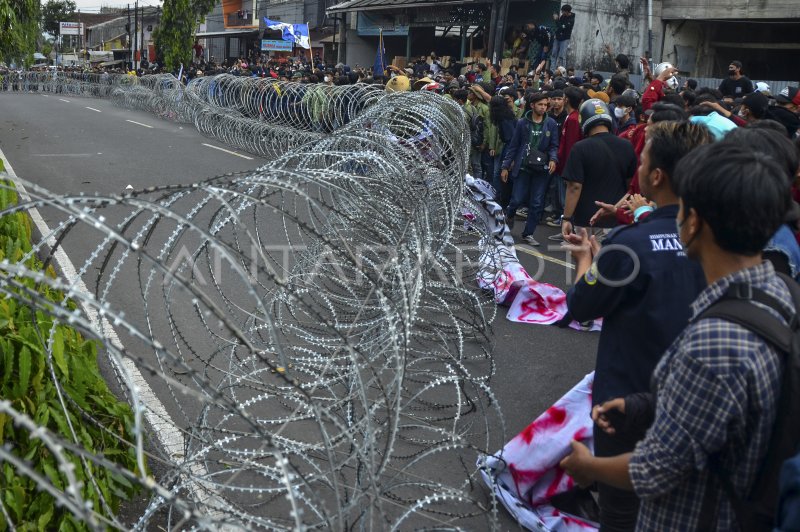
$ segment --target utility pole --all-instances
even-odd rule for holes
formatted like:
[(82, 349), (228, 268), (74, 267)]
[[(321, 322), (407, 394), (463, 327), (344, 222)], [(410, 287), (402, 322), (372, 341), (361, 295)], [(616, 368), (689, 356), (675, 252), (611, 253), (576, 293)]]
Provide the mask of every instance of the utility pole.
[(144, 11), (144, 2), (141, 11), (141, 18), (140, 41), (140, 66), (141, 64), (141, 59), (143, 58), (144, 44), (144, 32), (145, 28)]
[(139, 63), (138, 58), (139, 49), (138, 38), (138, 0), (136, 0), (135, 4), (134, 15), (134, 55), (133, 59), (134, 63), (133, 69), (138, 70)]
[(130, 28), (131, 30), (130, 22), (131, 24), (130, 13), (130, 4), (127, 4), (127, 23), (126, 27), (129, 46), (129, 61), (132, 67), (133, 63), (133, 57), (132, 46), (131, 33)]

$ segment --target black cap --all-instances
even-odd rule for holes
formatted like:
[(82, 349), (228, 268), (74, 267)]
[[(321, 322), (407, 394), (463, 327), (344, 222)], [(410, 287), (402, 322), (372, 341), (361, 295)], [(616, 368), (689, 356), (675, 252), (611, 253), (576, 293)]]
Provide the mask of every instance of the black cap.
[(564, 12), (572, 12), (572, 6), (568, 4), (565, 4), (561, 7), (561, 11)]
[(792, 103), (793, 99), (797, 96), (799, 89), (796, 87), (785, 87), (779, 94), (775, 96), (775, 100), (780, 103)]
[(758, 92), (748, 93), (743, 99), (741, 103), (750, 109), (756, 117), (763, 117), (768, 109), (768, 100), (766, 96)]

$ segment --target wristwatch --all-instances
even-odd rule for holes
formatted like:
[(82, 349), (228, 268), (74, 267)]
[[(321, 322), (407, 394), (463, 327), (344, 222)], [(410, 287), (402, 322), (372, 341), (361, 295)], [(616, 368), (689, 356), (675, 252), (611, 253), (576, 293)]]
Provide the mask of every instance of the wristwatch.
[(574, 217), (572, 216), (567, 217), (562, 214), (560, 218), (561, 223), (563, 224), (564, 221), (566, 221), (570, 223), (574, 223)]

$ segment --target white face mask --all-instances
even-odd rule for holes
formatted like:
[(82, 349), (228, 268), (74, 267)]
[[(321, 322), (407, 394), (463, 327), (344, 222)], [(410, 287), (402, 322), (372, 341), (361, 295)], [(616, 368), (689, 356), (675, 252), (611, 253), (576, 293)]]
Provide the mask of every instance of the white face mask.
[(675, 90), (678, 88), (679, 84), (678, 80), (675, 76), (671, 76), (666, 82), (667, 85), (670, 89)]
[(614, 112), (616, 118), (618, 119), (622, 119), (626, 113), (626, 108), (622, 107), (615, 107)]

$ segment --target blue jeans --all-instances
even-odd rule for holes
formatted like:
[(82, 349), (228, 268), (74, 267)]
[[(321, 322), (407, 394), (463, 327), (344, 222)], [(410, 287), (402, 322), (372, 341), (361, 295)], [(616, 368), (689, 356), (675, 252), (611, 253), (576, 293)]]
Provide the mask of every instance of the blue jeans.
[(483, 173), (483, 179), (492, 185), (493, 181), (495, 163), (495, 159), (498, 157), (493, 157), (489, 155), (489, 150), (485, 150), (481, 155), (481, 161)]
[(512, 180), (510, 179), (504, 184), (500, 176), (502, 163), (507, 149), (504, 147), (500, 155), (494, 157), (494, 161), (493, 186), (497, 194), (496, 193), (495, 201), (505, 210), (508, 206), (510, 201), (512, 189)]
[(525, 227), (522, 234), (523, 237), (534, 233), (543, 213), (545, 197), (551, 176), (547, 170), (530, 170), (526, 168), (521, 168), (513, 183), (512, 196), (508, 209), (508, 216), (513, 217), (520, 206), (528, 206), (528, 215)]
[(554, 39), (551, 54), (551, 69), (555, 71), (555, 67), (562, 66), (566, 67), (567, 55), (567, 50), (570, 40), (571, 39), (561, 40)]
[(548, 185), (548, 191), (553, 191), (548, 194), (548, 201), (552, 201), (552, 205), (554, 209), (553, 214), (558, 215), (563, 214), (565, 203), (566, 185), (562, 177), (556, 174), (551, 174), (551, 184)]
[(482, 154), (473, 148), (470, 152), (470, 159), (469, 159), (472, 176), (476, 179), (484, 179), (482, 164)]

